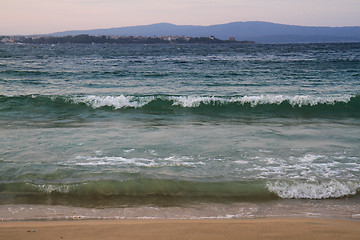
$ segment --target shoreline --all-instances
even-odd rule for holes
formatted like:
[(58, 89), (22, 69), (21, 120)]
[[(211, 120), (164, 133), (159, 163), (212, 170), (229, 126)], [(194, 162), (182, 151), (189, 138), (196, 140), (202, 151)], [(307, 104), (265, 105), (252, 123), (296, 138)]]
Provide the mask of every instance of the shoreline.
[(203, 239), (305, 239), (357, 239), (360, 234), (360, 221), (356, 220), (333, 219), (323, 218), (263, 218), (259, 219), (207, 219), (185, 220), (107, 220), (53, 221), (22, 221), (0, 222), (0, 239), (12, 239), (98, 239), (102, 238), (107, 239)]
[(253, 219), (272, 218), (324, 218), (329, 219), (360, 220), (360, 206), (358, 197), (349, 199), (309, 200), (301, 200), (287, 199), (259, 202), (208, 203), (196, 203), (180, 205), (166, 206), (151, 205), (115, 206), (111, 207), (99, 206), (96, 208), (92, 208), (61, 205), (52, 205), (14, 204), (0, 205), (0, 222), (9, 221), (51, 221), (84, 220), (90, 221), (95, 220), (143, 220), (147, 219), (154, 220), (207, 220), (205, 219), (218, 220)]

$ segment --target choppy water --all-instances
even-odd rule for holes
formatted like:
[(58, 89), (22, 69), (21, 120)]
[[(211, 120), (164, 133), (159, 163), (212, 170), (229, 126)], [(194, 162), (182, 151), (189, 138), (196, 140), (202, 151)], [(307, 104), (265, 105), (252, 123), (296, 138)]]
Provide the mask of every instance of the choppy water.
[(358, 199), (360, 188), (360, 44), (342, 44), (242, 45), (58, 45), (0, 45), (0, 204), (44, 204), (100, 207), (159, 205), (179, 206), (183, 203), (235, 203), (292, 199), (332, 199), (343, 198)]

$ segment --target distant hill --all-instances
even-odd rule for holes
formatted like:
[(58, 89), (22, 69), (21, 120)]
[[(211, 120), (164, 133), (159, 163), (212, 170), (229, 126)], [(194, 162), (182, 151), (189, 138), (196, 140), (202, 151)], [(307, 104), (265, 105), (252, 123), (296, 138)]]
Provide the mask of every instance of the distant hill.
[(199, 37), (214, 36), (225, 41), (231, 37), (235, 37), (238, 41), (251, 40), (260, 43), (293, 43), (297, 42), (301, 43), (308, 42), (360, 42), (360, 26), (348, 27), (321, 27), (299, 26), (279, 24), (267, 22), (253, 21), (249, 22), (235, 22), (224, 24), (206, 26), (184, 25), (176, 25), (168, 23), (162, 23), (147, 25), (105, 29), (84, 30), (76, 31), (69, 31), (53, 33), (47, 35), (56, 36), (78, 35), (82, 34), (95, 35), (142, 36), (146, 37), (153, 36), (184, 36)]

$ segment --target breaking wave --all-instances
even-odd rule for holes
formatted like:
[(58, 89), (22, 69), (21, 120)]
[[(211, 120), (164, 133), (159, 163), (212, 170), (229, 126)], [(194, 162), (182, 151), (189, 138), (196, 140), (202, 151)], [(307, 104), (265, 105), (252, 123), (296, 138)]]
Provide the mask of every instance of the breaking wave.
[(320, 199), (341, 198), (356, 195), (360, 189), (360, 181), (320, 180), (310, 182), (303, 180), (278, 180), (274, 181), (268, 180), (266, 182), (256, 181), (203, 182), (145, 178), (138, 179), (118, 180), (105, 180), (91, 181), (76, 183), (40, 183), (28, 182), (6, 183), (0, 184), (0, 193), (15, 194), (39, 194), (67, 196), (68, 195), (82, 197), (114, 197), (119, 198), (132, 196), (133, 197), (162, 197), (195, 199), (212, 200), (230, 200), (234, 201), (253, 200), (269, 200), (278, 198), (289, 199)]
[(270, 191), (274, 193), (280, 197), (286, 199), (320, 199), (339, 198), (351, 195), (355, 195), (360, 188), (360, 181), (350, 181), (328, 180), (323, 180), (321, 181), (276, 181), (267, 183), (267, 187)]
[(304, 96), (298, 95), (294, 96), (278, 95), (243, 96), (237, 97), (194, 96), (139, 96), (141, 97), (133, 96), (126, 96), (122, 95), (118, 96), (98, 96), (91, 95), (74, 99), (74, 103), (80, 103), (82, 102), (94, 108), (104, 107), (105, 106), (112, 107), (116, 109), (125, 108), (137, 108), (142, 107), (154, 101), (161, 101), (165, 104), (174, 106), (178, 106), (186, 108), (196, 108), (203, 105), (218, 106), (224, 106), (233, 104), (240, 105), (249, 105), (252, 107), (263, 105), (280, 105), (286, 103), (292, 107), (314, 106), (321, 105), (334, 105), (338, 103), (349, 103), (354, 96), (349, 95), (339, 96), (327, 96), (323, 97), (311, 96)]
[(78, 96), (55, 96), (33, 95), (26, 95), (24, 96), (0, 96), (0, 111), (5, 113), (14, 111), (27, 113), (34, 112), (41, 114), (56, 113), (56, 112), (65, 113), (100, 110), (111, 111), (138, 111), (147, 113), (149, 112), (153, 113), (160, 112), (164, 114), (172, 114), (177, 111), (185, 112), (188, 114), (228, 114), (243, 115), (244, 113), (257, 114), (267, 114), (279, 116), (286, 116), (295, 114), (310, 117), (314, 116), (319, 117), (360, 116), (360, 95), (318, 96), (304, 96), (298, 95), (294, 96), (280, 95), (240, 96), (227, 97), (205, 96), (173, 96), (163, 95), (141, 96), (127, 96), (123, 95), (115, 96), (98, 96), (94, 95)]

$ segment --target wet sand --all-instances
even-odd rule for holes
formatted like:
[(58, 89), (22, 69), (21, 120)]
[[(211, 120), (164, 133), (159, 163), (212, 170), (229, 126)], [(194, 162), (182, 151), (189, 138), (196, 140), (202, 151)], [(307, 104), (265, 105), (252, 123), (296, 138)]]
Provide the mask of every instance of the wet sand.
[(97, 239), (145, 239), (149, 240), (170, 239), (197, 239), (195, 240), (228, 239), (282, 239), (286, 240), (291, 239), (315, 239), (319, 240), (340, 239), (354, 239), (358, 240), (360, 235), (360, 221), (355, 220), (322, 219), (318, 218), (264, 218), (266, 219), (209, 220), (118, 220), (102, 220), (62, 221), (46, 221), (0, 222), (0, 240), (15, 239)]

